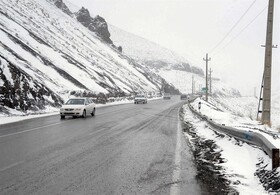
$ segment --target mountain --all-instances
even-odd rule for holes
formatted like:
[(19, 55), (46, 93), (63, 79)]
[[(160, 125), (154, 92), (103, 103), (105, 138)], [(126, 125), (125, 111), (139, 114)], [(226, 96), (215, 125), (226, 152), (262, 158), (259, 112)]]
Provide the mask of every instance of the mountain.
[(131, 33), (125, 31), (113, 25), (109, 24), (109, 30), (111, 33), (111, 37), (115, 44), (117, 45), (121, 45), (123, 48), (123, 53), (131, 57), (136, 60), (147, 61), (161, 61), (166, 63), (173, 64), (184, 62), (188, 61), (182, 58), (182, 57), (178, 55), (174, 52), (155, 43), (146, 39)]
[(111, 33), (111, 37), (115, 44), (122, 46), (122, 51), (124, 54), (129, 56), (135, 60), (139, 63), (143, 63), (149, 66), (149, 68), (157, 70), (162, 68), (170, 70), (181, 70), (194, 73), (196, 74), (203, 75), (203, 70), (195, 66), (191, 66), (189, 62), (185, 59), (174, 52), (155, 43), (141, 37), (125, 31), (114, 26), (109, 24), (109, 30)]
[(86, 8), (82, 7), (76, 14), (76, 16), (77, 20), (91, 31), (94, 32), (96, 32), (99, 37), (101, 37), (101, 39), (110, 44), (112, 44), (113, 43), (111, 39), (110, 38), (110, 33), (108, 30), (108, 26), (104, 18), (103, 18), (98, 15), (97, 16), (93, 18), (91, 17), (89, 12)]
[[(11, 109), (27, 113), (45, 109), (49, 107), (59, 107), (70, 95), (83, 96), (89, 96), (99, 98), (104, 102), (108, 97), (127, 96), (137, 93), (154, 93), (169, 92), (176, 94), (190, 91), (185, 89), (189, 84), (190, 75), (196, 75), (203, 81), (204, 74), (202, 69), (191, 65), (188, 61), (171, 51), (156, 44), (107, 24), (106, 20), (100, 16), (92, 16), (88, 10), (83, 7), (74, 12), (69, 9), (63, 0), (27, 0), (23, 1), (13, 0), (0, 0), (0, 112), (9, 114)], [(219, 95), (234, 95), (239, 94), (227, 87), (217, 89)], [(182, 74), (184, 78), (180, 78), (177, 73)]]
[(47, 106), (60, 106), (69, 94), (80, 94), (94, 96), (123, 96), (143, 91), (146, 92), (159, 92), (164, 85), (169, 85), (158, 75), (129, 57), (126, 56), (119, 51), (110, 39), (110, 34), (107, 28), (107, 23), (102, 17), (98, 16), (92, 18), (84, 7), (79, 11), (73, 14), (61, 0), (27, 0), (23, 1), (13, 0), (8, 1), (4, 0), (0, 0), (0, 104), (0, 112), (8, 112), (9, 109), (16, 109), (24, 111), (29, 110), (38, 110), (43, 109)]
[[(131, 33), (125, 31), (119, 28), (109, 24), (109, 30), (111, 33), (111, 38), (116, 45), (122, 45), (122, 52), (126, 55), (134, 59), (138, 63), (143, 65), (141, 66), (147, 66), (151, 70), (152, 70), (163, 78), (170, 84), (174, 86), (179, 89), (181, 93), (192, 93), (192, 77), (194, 77), (194, 86), (196, 92), (201, 92), (201, 88), (205, 86), (205, 78), (204, 71), (200, 68), (196, 66), (192, 66), (190, 62), (174, 52), (163, 47), (153, 42)], [(212, 94), (215, 96), (240, 96), (240, 92), (237, 90), (229, 86), (225, 83), (216, 78), (213, 78), (212, 86)]]

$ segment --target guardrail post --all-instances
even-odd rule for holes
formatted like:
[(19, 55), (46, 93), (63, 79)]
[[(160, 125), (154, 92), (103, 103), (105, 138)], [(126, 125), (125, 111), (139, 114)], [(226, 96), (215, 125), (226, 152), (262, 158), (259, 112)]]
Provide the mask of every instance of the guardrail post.
[(273, 148), (272, 151), (272, 169), (279, 167), (280, 166), (279, 162), (280, 164), (279, 159), (279, 149), (275, 148)]

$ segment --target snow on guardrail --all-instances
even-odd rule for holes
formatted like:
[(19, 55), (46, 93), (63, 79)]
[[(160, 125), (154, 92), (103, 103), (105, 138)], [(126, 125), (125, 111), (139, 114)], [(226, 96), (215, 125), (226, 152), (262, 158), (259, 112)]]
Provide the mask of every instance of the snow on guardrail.
[(213, 127), (221, 132), (236, 138), (236, 139), (261, 147), (272, 160), (272, 167), (273, 169), (280, 166), (279, 163), (279, 158), (280, 160), (279, 153), (279, 149), (272, 143), (266, 138), (261, 134), (256, 132), (242, 130), (235, 128), (226, 126), (223, 124), (219, 124), (215, 122), (210, 118), (202, 114), (198, 111), (188, 102), (188, 105), (191, 111), (206, 121)]

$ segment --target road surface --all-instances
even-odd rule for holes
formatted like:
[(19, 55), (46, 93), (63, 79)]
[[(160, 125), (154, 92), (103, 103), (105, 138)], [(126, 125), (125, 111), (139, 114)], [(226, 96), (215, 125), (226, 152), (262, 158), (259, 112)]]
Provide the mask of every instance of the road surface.
[(58, 115), (17, 122), (0, 126), (0, 194), (123, 194), (202, 194), (195, 178), (196, 172), (189, 147), (182, 133), (178, 116), (179, 109), (186, 102), (180, 101), (178, 97), (174, 97), (170, 100), (162, 100), (150, 101), (146, 104), (128, 104), (97, 108), (95, 117), (73, 119), (69, 117), (62, 121)]

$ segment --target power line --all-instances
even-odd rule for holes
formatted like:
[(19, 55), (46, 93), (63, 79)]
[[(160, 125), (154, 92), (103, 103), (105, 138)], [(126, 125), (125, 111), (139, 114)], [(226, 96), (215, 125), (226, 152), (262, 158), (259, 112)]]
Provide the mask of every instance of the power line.
[(221, 44), (234, 29), (244, 17), (255, 3), (257, 0), (254, 0), (251, 4), (247, 9), (245, 12), (233, 26), (229, 31), (221, 40), (216, 46), (211, 49), (209, 53), (211, 53)]
[(254, 19), (250, 21), (238, 34), (234, 37), (221, 49), (217, 52), (212, 55), (215, 56), (218, 54), (228, 46), (229, 46), (232, 41), (233, 41), (238, 37), (239, 37), (242, 32), (246, 29), (260, 16), (267, 8), (267, 5), (258, 15), (253, 18)]

